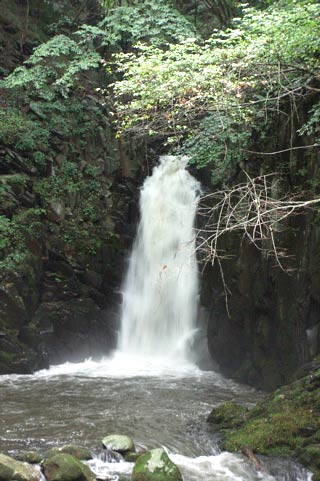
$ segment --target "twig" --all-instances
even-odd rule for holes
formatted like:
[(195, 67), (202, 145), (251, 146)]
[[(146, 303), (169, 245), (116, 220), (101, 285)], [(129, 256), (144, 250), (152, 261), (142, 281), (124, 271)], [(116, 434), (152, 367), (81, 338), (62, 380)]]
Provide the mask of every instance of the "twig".
[(285, 149), (279, 151), (271, 152), (261, 152), (248, 150), (244, 149), (240, 149), (241, 151), (254, 154), (261, 155), (275, 155), (287, 152), (294, 150), (310, 148), (315, 148), (320, 147), (320, 144), (316, 144), (313, 144), (305, 146), (298, 146)]

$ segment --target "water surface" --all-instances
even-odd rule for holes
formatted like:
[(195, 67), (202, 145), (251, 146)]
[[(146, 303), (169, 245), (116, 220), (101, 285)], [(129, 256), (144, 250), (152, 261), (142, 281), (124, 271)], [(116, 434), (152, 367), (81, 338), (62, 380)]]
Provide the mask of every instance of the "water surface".
[[(228, 400), (233, 400), (250, 406), (262, 396), (254, 390), (226, 379), (218, 373), (201, 371), (193, 365), (185, 362), (177, 365), (173, 360), (146, 358), (115, 353), (113, 357), (99, 362), (89, 361), (77, 364), (68, 363), (39, 372), (31, 376), (0, 376), (0, 401), (1, 405), (0, 428), (0, 451), (12, 454), (25, 449), (37, 449), (44, 451), (51, 446), (74, 443), (86, 446), (99, 454), (102, 437), (112, 433), (127, 434), (137, 443), (149, 448), (163, 446), (168, 450), (169, 454), (182, 470), (185, 481), (254, 481), (258, 480), (299, 481), (312, 479), (307, 472), (290, 461), (271, 460), (267, 461), (269, 472), (275, 476), (258, 473), (248, 460), (239, 455), (220, 452), (217, 446), (217, 436), (206, 422), (206, 418), (213, 406)], [(132, 463), (107, 464), (94, 460), (94, 469), (113, 474), (116, 481), (118, 472), (131, 473)]]

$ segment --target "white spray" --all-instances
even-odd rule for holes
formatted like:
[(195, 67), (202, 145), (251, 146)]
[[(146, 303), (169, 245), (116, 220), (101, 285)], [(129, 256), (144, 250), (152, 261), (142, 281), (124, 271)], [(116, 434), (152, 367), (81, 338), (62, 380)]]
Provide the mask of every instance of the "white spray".
[(131, 256), (124, 288), (123, 312), (119, 347), (122, 352), (146, 356), (170, 357), (184, 359), (188, 358), (188, 343), (194, 331), (197, 308), (198, 286), (198, 274), (195, 253), (195, 241), (194, 222), (200, 191), (200, 184), (186, 171), (187, 157), (166, 156), (160, 159), (160, 165), (154, 169), (152, 176), (147, 178), (143, 186), (140, 197), (140, 206), (141, 218)]

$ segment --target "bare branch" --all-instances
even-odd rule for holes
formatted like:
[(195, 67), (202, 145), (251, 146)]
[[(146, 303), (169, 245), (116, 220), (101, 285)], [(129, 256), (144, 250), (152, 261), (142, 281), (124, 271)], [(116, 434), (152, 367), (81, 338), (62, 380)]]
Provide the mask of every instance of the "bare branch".
[(254, 154), (261, 155), (275, 155), (291, 151), (300, 149), (315, 148), (319, 148), (320, 146), (320, 144), (316, 143), (314, 144), (313, 144), (305, 146), (301, 146), (291, 147), (283, 150), (271, 152), (261, 152), (248, 150), (244, 149), (240, 149), (241, 151)]
[(243, 172), (248, 180), (231, 188), (211, 193), (202, 197), (199, 209), (199, 215), (204, 218), (204, 225), (197, 230), (197, 250), (200, 257), (205, 263), (210, 262), (213, 266), (217, 261), (223, 285), (226, 301), (227, 313), (228, 311), (228, 297), (230, 293), (224, 275), (221, 261), (228, 257), (224, 251), (222, 241), (226, 236), (235, 233), (243, 234), (241, 239), (245, 239), (265, 255), (274, 257), (278, 266), (283, 270), (288, 272), (283, 265), (283, 259), (288, 257), (286, 250), (278, 247), (276, 240), (276, 234), (283, 229), (285, 220), (296, 213), (301, 213), (315, 205), (320, 203), (320, 198), (308, 199), (298, 199), (293, 195), (277, 199), (273, 193), (274, 187), (273, 180), (277, 180), (280, 175), (276, 174), (263, 175), (252, 179), (247, 172)]

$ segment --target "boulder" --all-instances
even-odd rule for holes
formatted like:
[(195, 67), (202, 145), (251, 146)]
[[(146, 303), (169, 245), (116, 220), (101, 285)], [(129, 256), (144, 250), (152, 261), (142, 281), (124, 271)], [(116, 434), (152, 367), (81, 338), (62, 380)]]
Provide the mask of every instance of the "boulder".
[(96, 477), (89, 467), (84, 464), (78, 459), (66, 453), (61, 453), (53, 456), (43, 462), (42, 468), (47, 481), (96, 481)]
[(22, 452), (16, 455), (15, 454), (15, 459), (24, 462), (31, 464), (40, 464), (40, 463), (42, 460), (42, 458), (38, 451), (27, 451), (26, 452)]
[(212, 410), (207, 419), (207, 422), (214, 424), (219, 426), (219, 429), (225, 429), (238, 426), (242, 424), (245, 418), (245, 416), (248, 412), (248, 408), (231, 401), (229, 401), (221, 404)]
[(89, 460), (93, 458), (91, 451), (88, 449), (80, 446), (72, 445), (64, 445), (66, 446), (59, 447), (55, 447), (50, 449), (44, 454), (47, 459), (51, 458), (57, 454), (62, 453), (69, 454), (74, 457), (80, 460)]
[(40, 471), (34, 467), (26, 463), (21, 462), (3, 454), (0, 454), (0, 481), (9, 481), (13, 480), (20, 481), (40, 481), (41, 475)]
[(122, 453), (133, 452), (135, 451), (135, 447), (133, 442), (131, 438), (127, 436), (123, 435), (112, 434), (104, 438), (103, 437), (102, 443), (105, 448), (114, 451)]
[(132, 474), (131, 481), (182, 481), (182, 476), (179, 469), (170, 459), (166, 453), (162, 448), (157, 448), (149, 451), (139, 457), (135, 464)]

